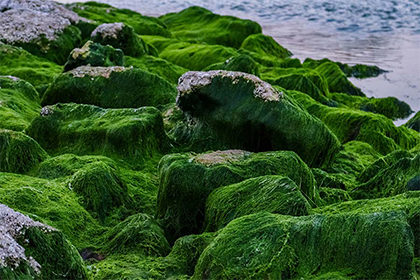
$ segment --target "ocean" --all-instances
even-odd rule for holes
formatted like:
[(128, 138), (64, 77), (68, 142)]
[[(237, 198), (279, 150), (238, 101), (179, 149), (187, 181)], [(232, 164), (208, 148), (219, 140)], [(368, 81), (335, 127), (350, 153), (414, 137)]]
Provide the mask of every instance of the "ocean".
[[(384, 97), (393, 96), (408, 103), (416, 113), (420, 108), (420, 0), (336, 0), (332, 1), (314, 0), (226, 0), (222, 1), (206, 0), (185, 1), (181, 0), (165, 0), (161, 1), (149, 0), (98, 0), (117, 7), (131, 9), (150, 16), (158, 16), (172, 12), (177, 12), (194, 5), (201, 6), (219, 14), (235, 16), (256, 21), (262, 25), (264, 33), (273, 37), (283, 46), (289, 49), (296, 58), (303, 60), (308, 57), (318, 59), (326, 57), (333, 60), (351, 64), (361, 63), (378, 66), (388, 72), (376, 78), (360, 79), (351, 78), (352, 82), (363, 90), (368, 97)], [(62, 0), (58, 2), (68, 3), (81, 1)], [(402, 124), (406, 120), (398, 120), (395, 124)]]

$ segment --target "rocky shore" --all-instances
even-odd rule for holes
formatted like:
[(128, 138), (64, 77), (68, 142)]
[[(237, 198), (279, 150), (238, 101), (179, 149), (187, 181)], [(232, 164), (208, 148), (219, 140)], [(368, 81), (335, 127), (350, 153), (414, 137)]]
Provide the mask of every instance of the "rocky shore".
[(420, 112), (404, 125), (395, 127), (393, 120), (405, 118), (413, 113), (409, 105), (395, 98), (369, 98), (347, 78), (352, 77), (363, 79), (380, 75), (384, 72), (376, 66), (345, 64), (327, 59), (300, 61), (271, 37), (266, 36), (258, 23), (229, 16), (220, 16), (198, 6), (156, 18), (94, 2), (64, 5), (42, 0), (0, 0), (0, 279), (420, 279)]

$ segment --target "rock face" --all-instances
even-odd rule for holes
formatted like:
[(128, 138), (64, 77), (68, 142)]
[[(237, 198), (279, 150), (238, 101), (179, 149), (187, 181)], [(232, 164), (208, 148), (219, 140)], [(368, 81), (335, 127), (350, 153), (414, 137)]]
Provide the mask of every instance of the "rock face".
[(114, 66), (124, 66), (124, 53), (120, 50), (108, 45), (104, 46), (100, 44), (96, 43), (92, 41), (88, 41), (82, 48), (77, 48), (73, 50), (70, 54), (67, 62), (64, 67), (65, 71), (68, 71), (83, 65), (94, 66), (101, 66), (105, 67)]
[(81, 66), (57, 77), (46, 91), (41, 102), (42, 106), (55, 104), (59, 102), (64, 103), (72, 102), (95, 105), (104, 108), (135, 108), (143, 106), (156, 106), (168, 104), (175, 100), (176, 88), (166, 80), (158, 76), (136, 68), (118, 66), (108, 67), (99, 67)]
[(73, 12), (69, 11), (55, 3), (48, 1), (26, 0), (9, 0), (0, 2), (0, 41), (9, 44), (19, 46), (27, 50), (32, 54), (43, 57), (60, 64), (64, 64), (67, 58), (68, 53), (81, 41), (80, 30), (71, 24), (76, 23), (83, 19)]
[(37, 222), (22, 214), (13, 210), (5, 205), (0, 204), (0, 279), (27, 279), (31, 278), (50, 279), (58, 277), (61, 279), (87, 279), (87, 273), (82, 260), (77, 251), (64, 237), (60, 232), (53, 228), (41, 223)]
[(110, 45), (114, 47), (122, 50), (126, 55), (133, 56), (139, 56), (143, 54), (147, 53), (147, 47), (143, 41), (134, 31), (131, 27), (122, 23), (107, 23), (99, 26), (92, 32), (91, 37), (91, 41), (105, 45)]
[[(203, 225), (206, 200), (212, 191), (221, 187), (240, 182), (247, 179), (267, 175), (281, 175), (290, 178), (295, 184), (300, 186), (301, 191), (308, 200), (316, 201), (315, 181), (309, 167), (293, 152), (288, 151), (257, 153), (253, 153), (237, 150), (227, 150), (196, 155), (188, 154), (174, 154), (163, 157), (159, 164), (159, 172), (160, 182), (157, 206), (157, 218), (162, 220), (168, 241), (173, 242), (179, 237), (186, 235), (200, 232)], [(301, 202), (306, 206), (304, 198)]]
[[(340, 145), (337, 139), (321, 121), (312, 117), (281, 92), (255, 76), (239, 72), (217, 71), (207, 72), (188, 72), (179, 79), (177, 105), (196, 124), (190, 133), (190, 142), (196, 142), (209, 137), (203, 150), (216, 149), (242, 149), (254, 152), (277, 150), (293, 150), (310, 166), (321, 166), (328, 163)], [(217, 139), (212, 140), (211, 134)]]

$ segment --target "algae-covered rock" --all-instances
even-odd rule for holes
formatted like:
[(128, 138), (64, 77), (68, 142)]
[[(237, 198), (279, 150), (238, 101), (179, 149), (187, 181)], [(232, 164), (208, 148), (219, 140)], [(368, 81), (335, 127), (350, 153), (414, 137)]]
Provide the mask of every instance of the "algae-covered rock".
[(308, 215), (311, 207), (301, 190), (292, 180), (287, 177), (277, 176), (263, 176), (249, 179), (233, 185), (224, 186), (214, 190), (209, 196), (206, 203), (205, 220), (204, 228), (208, 231), (216, 231), (225, 226), (231, 221), (242, 216), (263, 211), (285, 215), (300, 216)]
[(7, 279), (88, 279), (87, 272), (82, 259), (75, 248), (66, 239), (62, 233), (51, 227), (31, 219), (27, 216), (15, 211), (3, 204), (0, 204), (0, 279)]
[(29, 171), (42, 161), (47, 158), (47, 154), (35, 140), (25, 134), (8, 130), (0, 130), (0, 172), (21, 173), (25, 173)]
[(73, 50), (70, 54), (67, 62), (64, 67), (65, 71), (68, 71), (83, 65), (96, 66), (102, 66), (106, 67), (113, 66), (124, 66), (124, 53), (119, 49), (115, 49), (109, 45), (104, 46), (100, 44), (96, 43), (92, 41), (88, 41), (82, 48), (77, 48)]
[(242, 149), (254, 152), (277, 150), (293, 150), (310, 166), (319, 166), (328, 164), (340, 145), (337, 139), (323, 123), (303, 110), (284, 94), (255, 76), (239, 72), (217, 71), (207, 72), (188, 72), (181, 77), (178, 87), (177, 105), (190, 117), (195, 124), (191, 129), (189, 142), (198, 144), (203, 146), (192, 148), (197, 150), (222, 149)]
[(166, 236), (171, 243), (180, 236), (197, 233), (201, 230), (203, 225), (206, 199), (212, 191), (220, 187), (230, 185), (251, 178), (266, 175), (280, 175), (289, 177), (300, 189), (303, 194), (311, 201), (316, 200), (315, 182), (309, 168), (294, 152), (286, 151), (259, 153), (253, 153), (237, 150), (227, 150), (196, 155), (188, 154), (174, 154), (163, 157), (159, 164), (159, 173), (160, 181), (156, 217), (161, 220), (164, 227)]
[(43, 96), (42, 101), (42, 106), (60, 103), (67, 103), (71, 102), (95, 105), (105, 108), (134, 108), (144, 106), (157, 106), (171, 103), (175, 100), (176, 90), (174, 86), (167, 81), (160, 77), (140, 69), (121, 67), (123, 66), (102, 67), (81, 66), (57, 77), (47, 90)]
[(137, 34), (142, 35), (156, 35), (166, 37), (172, 37), (172, 35), (163, 22), (157, 18), (144, 16), (139, 13), (126, 9), (118, 9), (106, 4), (93, 2), (89, 2), (85, 3), (80, 3), (70, 4), (69, 8), (82, 17), (92, 20), (99, 23), (109, 23), (122, 22), (132, 27)]
[(289, 57), (293, 54), (291, 52), (283, 47), (279, 44), (270, 36), (265, 35), (261, 34), (255, 34), (249, 36), (245, 39), (240, 47), (242, 51), (243, 50), (258, 62), (265, 65), (270, 64), (275, 64), (277, 60), (281, 60)]
[(420, 112), (417, 112), (414, 117), (413, 117), (404, 125), (407, 126), (407, 127), (417, 131), (420, 132)]
[(146, 256), (166, 256), (170, 251), (170, 246), (164, 235), (164, 232), (153, 217), (145, 214), (137, 214), (127, 218), (127, 219), (117, 225), (107, 233), (105, 249), (104, 250), (110, 254), (123, 254), (134, 253)]
[(36, 118), (28, 129), (28, 134), (38, 141), (44, 148), (53, 153), (73, 153), (78, 155), (93, 154), (98, 154), (127, 159), (135, 164), (140, 164), (146, 160), (158, 155), (169, 147), (169, 141), (163, 129), (163, 122), (160, 112), (154, 107), (144, 107), (136, 109), (104, 109), (89, 105), (81, 105), (73, 104), (59, 104), (42, 108), (41, 116)]
[(38, 115), (41, 108), (40, 105), (40, 100), (38, 94), (32, 85), (18, 78), (10, 76), (0, 76), (0, 129), (8, 129), (17, 131), (21, 131), (27, 128), (32, 120)]
[(92, 32), (91, 36), (91, 40), (96, 43), (104, 45), (110, 45), (117, 49), (121, 49), (126, 55), (133, 56), (140, 56), (147, 53), (147, 47), (145, 43), (134, 31), (131, 27), (122, 23), (107, 23), (99, 26)]
[(59, 64), (64, 64), (70, 51), (78, 45), (81, 41), (81, 35), (80, 30), (76, 27), (71, 25), (71, 21), (57, 13), (44, 12), (37, 9), (23, 9), (19, 7), (15, 9), (9, 9), (0, 13), (0, 40), (4, 43), (21, 47), (33, 54), (50, 60)]
[(62, 71), (62, 67), (46, 59), (35, 56), (21, 48), (4, 44), (0, 44), (0, 75), (5, 75), (18, 77), (36, 86), (51, 82), (55, 76), (59, 75)]
[(234, 278), (243, 279), (299, 279), (331, 272), (346, 270), (346, 275), (357, 278), (376, 279), (409, 279), (414, 271), (413, 258), (413, 234), (407, 222), (407, 215), (402, 212), (384, 212), (369, 214), (354, 214), (316, 215), (300, 217), (293, 217), (262, 212), (246, 216), (234, 220), (218, 233), (214, 240), (202, 253), (195, 269), (193, 279), (230, 279)]
[(224, 62), (213, 64), (204, 69), (204, 71), (214, 70), (218, 70), (235, 71), (242, 72), (258, 76), (260, 75), (258, 64), (249, 56), (245, 54), (241, 54), (227, 60)]
[(160, 17), (160, 18), (174, 35), (182, 40), (196, 42), (205, 43), (213, 45), (222, 45), (230, 47), (239, 48), (244, 40), (250, 35), (257, 34), (262, 32), (261, 26), (257, 23), (250, 20), (245, 20), (230, 16), (222, 16), (215, 14), (208, 10), (197, 6), (192, 6), (178, 13), (170, 13)]

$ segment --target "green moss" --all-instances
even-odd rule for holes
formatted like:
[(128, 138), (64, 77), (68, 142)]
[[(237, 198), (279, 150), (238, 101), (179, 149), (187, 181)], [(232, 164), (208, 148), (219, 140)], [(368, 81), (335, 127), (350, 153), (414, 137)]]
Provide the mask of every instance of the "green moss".
[(26, 173), (38, 165), (42, 161), (47, 158), (47, 154), (36, 141), (22, 133), (8, 130), (0, 130), (0, 172), (22, 173)]
[(93, 2), (87, 2), (85, 3), (78, 3), (69, 5), (70, 8), (81, 16), (95, 21), (99, 23), (107, 23), (122, 22), (134, 28), (134, 30), (137, 34), (144, 35), (155, 35), (169, 37), (173, 36), (162, 21), (156, 18), (144, 16), (139, 13), (126, 9), (118, 9), (106, 4), (104, 4)]
[(44, 148), (54, 154), (73, 153), (77, 155), (99, 154), (129, 161), (135, 166), (139, 166), (159, 155), (169, 148), (169, 141), (163, 129), (163, 122), (160, 112), (152, 107), (144, 107), (137, 109), (104, 109), (89, 105), (65, 104), (56, 104), (58, 105), (43, 108), (43, 114), (34, 120), (28, 130), (28, 134), (38, 141)]
[(163, 157), (159, 165), (160, 182), (156, 217), (162, 221), (167, 239), (172, 243), (179, 237), (198, 232), (202, 229), (206, 199), (212, 191), (220, 187), (230, 185), (251, 178), (266, 175), (277, 175), (288, 176), (300, 189), (311, 203), (316, 202), (315, 181), (309, 168), (294, 152), (286, 151), (259, 153), (254, 154), (238, 150), (208, 153), (198, 155), (186, 154), (174, 154)]
[(300, 216), (308, 215), (311, 207), (301, 190), (295, 183), (287, 177), (277, 176), (263, 176), (249, 179), (236, 184), (224, 186), (214, 190), (207, 199), (206, 206), (204, 227), (206, 231), (216, 231), (225, 226), (231, 221), (235, 219), (246, 215), (263, 211), (285, 215)]
[(179, 91), (177, 102), (178, 107), (190, 118), (190, 123), (180, 127), (179, 131), (174, 131), (175, 139), (184, 144), (194, 151), (201, 152), (210, 150), (241, 149), (256, 152), (275, 150), (291, 150), (295, 152), (311, 167), (328, 165), (340, 145), (337, 139), (321, 121), (313, 117), (304, 110), (291, 98), (254, 76), (238, 72), (218, 71), (208, 72), (188, 72), (180, 78)]
[(316, 60), (308, 58), (304, 61), (303, 66), (305, 67), (314, 69), (320, 65), (326, 63), (334, 63), (345, 73), (347, 77), (353, 77), (363, 79), (363, 78), (376, 77), (387, 71), (381, 69), (377, 66), (369, 65), (358, 64), (351, 66), (347, 64), (339, 62), (334, 62), (326, 58), (320, 60)]
[(222, 16), (214, 14), (208, 10), (197, 6), (192, 6), (178, 13), (172, 13), (159, 17), (168, 27), (175, 36), (180, 39), (186, 41), (205, 43), (213, 45), (222, 45), (230, 47), (239, 48), (244, 40), (250, 35), (262, 32), (261, 26), (257, 23), (249, 20), (244, 20), (230, 16)]
[(251, 74), (256, 76), (260, 76), (259, 68), (258, 64), (249, 56), (245, 54), (241, 54), (227, 60), (227, 61), (214, 64), (211, 65), (205, 68), (204, 71), (214, 70), (218, 70), (237, 71)]
[(322, 64), (315, 68), (315, 69), (320, 75), (324, 77), (324, 78), (328, 84), (329, 91), (332, 92), (346, 93), (352, 95), (365, 96), (363, 92), (349, 81), (346, 76), (343, 72), (335, 63), (331, 62), (327, 62)]
[(324, 205), (329, 205), (341, 202), (347, 201), (351, 201), (352, 199), (348, 192), (346, 190), (333, 188), (324, 187), (320, 187), (319, 190), (319, 195), (321, 200), (322, 198)]
[(134, 253), (146, 256), (166, 256), (170, 251), (170, 247), (161, 228), (157, 223), (155, 219), (145, 214), (137, 214), (127, 218), (127, 219), (117, 225), (107, 233), (106, 239), (106, 243), (104, 247), (104, 251), (109, 254), (125, 254)]
[(123, 66), (124, 62), (124, 55), (122, 51), (118, 49), (114, 49), (112, 46), (108, 45), (104, 46), (100, 44), (96, 43), (92, 41), (88, 41), (81, 49), (74, 49), (70, 54), (68, 60), (65, 65), (65, 71), (68, 71), (83, 65), (98, 66)]
[(59, 75), (62, 71), (62, 67), (46, 59), (35, 56), (23, 49), (5, 44), (0, 44), (0, 75), (8, 75), (21, 78), (35, 85), (40, 85), (50, 83), (55, 76)]
[(265, 61), (272, 61), (281, 60), (289, 57), (293, 54), (291, 52), (283, 47), (279, 44), (270, 36), (265, 35), (261, 34), (255, 34), (247, 37), (243, 42), (241, 46), (240, 45), (241, 50), (245, 50), (250, 56), (258, 62), (264, 65), (271, 66)]
[(178, 84), (178, 80), (182, 74), (188, 71), (188, 70), (180, 66), (174, 64), (166, 60), (152, 56), (146, 55), (137, 58), (130, 57), (125, 55), (125, 67), (132, 67), (139, 68), (146, 71), (159, 76), (176, 85)]
[(331, 93), (331, 99), (337, 102), (350, 108), (374, 113), (381, 114), (393, 120), (407, 118), (412, 112), (411, 107), (405, 102), (401, 101), (394, 97), (380, 98), (369, 98), (358, 96), (354, 96), (346, 94), (340, 93)]
[(405, 127), (396, 127), (391, 120), (383, 116), (377, 114), (361, 111), (353, 110), (346, 108), (332, 108), (321, 104), (315, 101), (307, 95), (296, 91), (289, 91), (288, 94), (301, 104), (309, 113), (323, 121), (327, 126), (338, 138), (343, 143), (355, 140), (362, 141), (368, 143), (377, 151), (384, 155), (393, 151), (401, 149), (410, 149), (418, 145), (420, 139), (420, 135), (416, 132)]
[(82, 66), (71, 71), (58, 76), (43, 95), (42, 102), (42, 106), (55, 104), (59, 102), (64, 103), (72, 102), (95, 105), (105, 108), (134, 108), (144, 106), (158, 106), (174, 102), (176, 93), (176, 88), (167, 81), (160, 77), (140, 69), (117, 67), (96, 67)]
[(413, 117), (404, 125), (407, 127), (417, 131), (420, 132), (420, 112), (417, 112), (414, 117)]
[(102, 234), (102, 229), (98, 224), (78, 202), (78, 198), (65, 181), (40, 179), (28, 176), (5, 173), (0, 173), (0, 202), (20, 212), (29, 214), (33, 218), (41, 221), (62, 231), (71, 242), (79, 248), (91, 246), (96, 243), (95, 239)]
[(204, 251), (200, 257), (196, 267), (193, 279), (230, 279), (234, 278), (247, 279), (297, 279), (306, 278), (311, 275), (347, 270), (349, 275), (355, 275), (355, 278), (376, 279), (409, 279), (413, 272), (413, 234), (407, 222), (407, 216), (401, 212), (393, 212), (369, 214), (339, 214), (330, 216), (316, 215), (301, 217), (293, 217), (261, 212), (256, 214), (245, 216), (234, 220), (218, 233), (216, 237)]
[(24, 81), (17, 78), (11, 77), (0, 76), (0, 129), (8, 129), (17, 131), (21, 131), (27, 128), (32, 120), (38, 115), (41, 108), (38, 94), (33, 86), (27, 82)]

